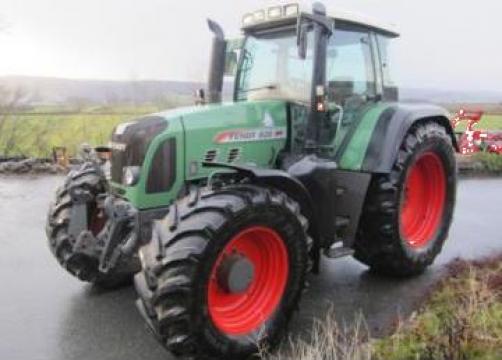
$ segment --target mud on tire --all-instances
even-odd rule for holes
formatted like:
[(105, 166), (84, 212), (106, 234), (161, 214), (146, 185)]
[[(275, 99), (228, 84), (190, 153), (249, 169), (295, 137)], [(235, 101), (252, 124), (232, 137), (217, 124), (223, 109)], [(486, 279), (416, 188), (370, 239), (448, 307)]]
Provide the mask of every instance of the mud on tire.
[(92, 164), (84, 164), (81, 168), (69, 174), (63, 187), (57, 190), (55, 200), (50, 206), (47, 219), (46, 232), (50, 249), (62, 267), (72, 275), (85, 282), (89, 282), (105, 288), (112, 288), (124, 285), (132, 280), (134, 269), (138, 270), (138, 264), (124, 264), (119, 270), (106, 274), (99, 272), (99, 259), (83, 255), (75, 256), (73, 251), (75, 240), (69, 234), (70, 221), (74, 204), (70, 195), (70, 189), (81, 189), (89, 191), (92, 196), (92, 200), (88, 215), (90, 220), (89, 229), (96, 235), (106, 226), (106, 219), (96, 211), (96, 198), (107, 191), (106, 180), (96, 172)]
[[(355, 257), (375, 271), (389, 276), (410, 276), (422, 273), (435, 259), (440, 252), (447, 237), (452, 219), (455, 202), (456, 186), (456, 165), (451, 138), (444, 127), (434, 122), (416, 124), (408, 133), (400, 149), (391, 173), (386, 175), (375, 175), (370, 186), (364, 207), (355, 248)], [(436, 202), (442, 211), (431, 207), (432, 211), (437, 211), (437, 220), (431, 219), (430, 228), (422, 226), (416, 218), (421, 212), (425, 214), (428, 210), (419, 211), (428, 204), (420, 201), (419, 196), (427, 197), (429, 193), (433, 195), (427, 201)], [(410, 176), (417, 164), (427, 158), (438, 164), (424, 171), (423, 182), (418, 179), (421, 174)], [(435, 191), (442, 191), (441, 182), (444, 182), (444, 195), (434, 195)], [(441, 170), (433, 169), (441, 165), (444, 180), (441, 180)], [(418, 198), (414, 200), (406, 200), (407, 196)], [(409, 203), (418, 204), (414, 210)], [(416, 181), (410, 181), (409, 177), (414, 177)], [(406, 187), (417, 185), (411, 190)], [(435, 184), (435, 176), (439, 179)], [(438, 170), (439, 175), (434, 175)], [(422, 186), (423, 190), (417, 189)]]
[[(279, 342), (294, 311), (297, 307), (303, 290), (309, 261), (308, 256), (311, 241), (306, 232), (308, 225), (307, 220), (301, 215), (298, 204), (279, 191), (250, 185), (237, 185), (217, 190), (192, 191), (189, 196), (171, 207), (169, 215), (154, 225), (152, 241), (139, 251), (144, 270), (136, 275), (135, 282), (140, 298), (138, 306), (150, 327), (165, 347), (177, 356), (194, 356), (198, 358), (237, 359), (256, 353), (258, 346), (270, 348)], [(283, 295), (279, 294), (280, 301), (270, 316), (257, 328), (242, 334), (225, 331), (210, 308), (211, 288), (213, 269), (227, 246), (243, 230), (259, 226), (267, 228), (279, 235), (288, 256), (288, 274)]]

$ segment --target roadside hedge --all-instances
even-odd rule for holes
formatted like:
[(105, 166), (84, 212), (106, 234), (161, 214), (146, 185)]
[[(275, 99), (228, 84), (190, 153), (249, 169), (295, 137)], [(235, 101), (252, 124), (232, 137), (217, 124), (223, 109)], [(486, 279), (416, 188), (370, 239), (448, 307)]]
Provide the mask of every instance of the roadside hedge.
[(473, 155), (473, 159), (476, 163), (476, 168), (482, 172), (495, 174), (502, 175), (502, 155), (493, 154), (487, 153), (478, 153)]

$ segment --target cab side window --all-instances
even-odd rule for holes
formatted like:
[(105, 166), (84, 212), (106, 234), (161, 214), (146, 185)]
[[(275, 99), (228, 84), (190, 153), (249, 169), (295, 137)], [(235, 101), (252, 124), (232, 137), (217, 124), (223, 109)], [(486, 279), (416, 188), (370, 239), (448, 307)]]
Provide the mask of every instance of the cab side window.
[(376, 79), (371, 38), (369, 30), (350, 27), (345, 28), (337, 28), (332, 36), (328, 45), (327, 64), (327, 95), (330, 111), (328, 138), (323, 141), (334, 146), (335, 151), (344, 140), (351, 127), (361, 115), (368, 104), (376, 95)]
[(356, 107), (366, 102), (368, 97), (374, 97), (376, 92), (375, 77), (372, 54), (370, 35), (368, 31), (360, 30), (351, 30), (337, 29), (331, 39), (328, 48), (327, 77), (328, 85), (328, 101), (344, 107)]
[(396, 80), (395, 68), (392, 60), (394, 56), (393, 46), (391, 45), (396, 41), (392, 39), (383, 35), (377, 34), (376, 36), (380, 58), (382, 65), (382, 71), (384, 98), (388, 101), (397, 101), (399, 96), (398, 95), (398, 86)]

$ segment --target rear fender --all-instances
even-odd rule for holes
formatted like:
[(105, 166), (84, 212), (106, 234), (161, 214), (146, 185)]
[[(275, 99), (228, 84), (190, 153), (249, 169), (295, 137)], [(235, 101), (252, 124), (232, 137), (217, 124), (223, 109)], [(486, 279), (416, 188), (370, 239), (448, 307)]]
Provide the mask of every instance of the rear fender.
[(400, 104), (389, 108), (381, 114), (373, 133), (369, 144), (361, 170), (365, 172), (376, 173), (390, 173), (402, 143), (406, 135), (414, 124), (428, 121), (432, 121), (444, 126), (451, 138), (456, 151), (459, 151), (457, 140), (449, 119), (448, 113), (439, 106), (418, 104)]

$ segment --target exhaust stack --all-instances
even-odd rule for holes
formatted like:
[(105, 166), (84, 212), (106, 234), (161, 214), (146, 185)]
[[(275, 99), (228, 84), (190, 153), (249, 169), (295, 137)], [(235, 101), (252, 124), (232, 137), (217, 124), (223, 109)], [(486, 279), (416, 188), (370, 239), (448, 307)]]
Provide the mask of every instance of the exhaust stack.
[(212, 49), (208, 82), (208, 103), (220, 103), (222, 100), (223, 83), (225, 70), (226, 44), (224, 33), (220, 25), (212, 20), (208, 19), (208, 24), (209, 28), (214, 35)]

